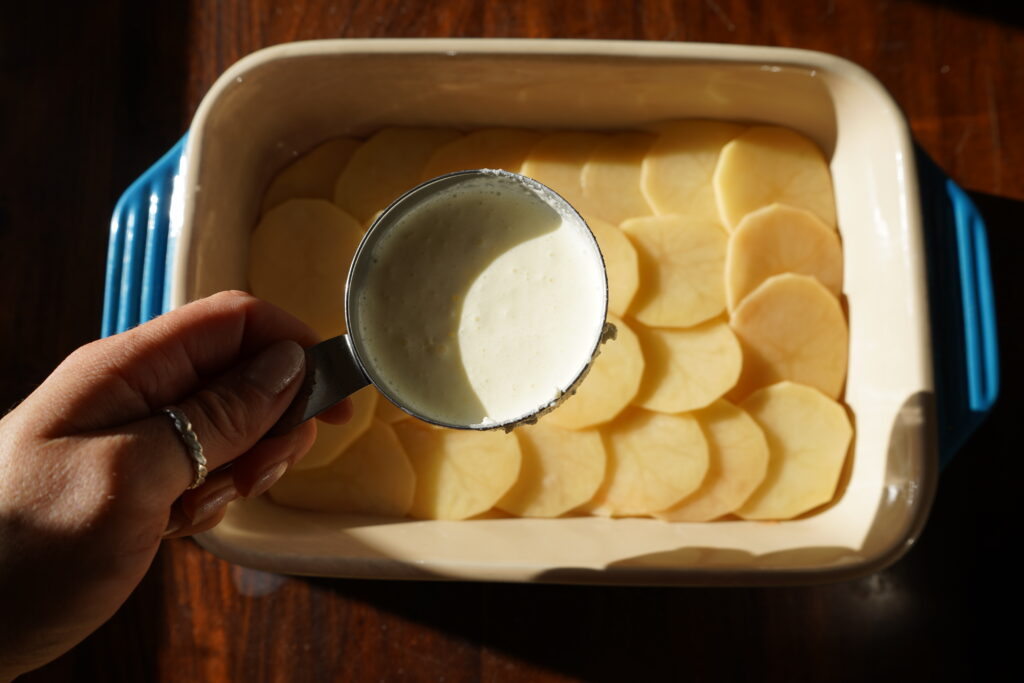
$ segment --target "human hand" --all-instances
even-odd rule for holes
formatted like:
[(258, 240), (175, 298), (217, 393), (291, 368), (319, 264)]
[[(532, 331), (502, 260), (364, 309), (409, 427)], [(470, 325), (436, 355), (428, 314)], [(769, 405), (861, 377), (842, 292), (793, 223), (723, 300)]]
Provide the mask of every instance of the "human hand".
[[(281, 310), (241, 292), (225, 292), (180, 308), (127, 332), (86, 345), (69, 356), (37, 390), (0, 421), (0, 647), (0, 681), (39, 666), (71, 648), (110, 617), (143, 578), (162, 539), (193, 534), (217, 525), (231, 499), (261, 494), (309, 449), (317, 431), (312, 420), (285, 434), (263, 438), (295, 396), (304, 373), (304, 347), (318, 341), (311, 329)], [(179, 407), (190, 420), (204, 450), (210, 474), (203, 486), (186, 491), (195, 476), (194, 466), (170, 418), (158, 410), (171, 405)], [(330, 422), (343, 422), (351, 411), (347, 400), (321, 417)]]

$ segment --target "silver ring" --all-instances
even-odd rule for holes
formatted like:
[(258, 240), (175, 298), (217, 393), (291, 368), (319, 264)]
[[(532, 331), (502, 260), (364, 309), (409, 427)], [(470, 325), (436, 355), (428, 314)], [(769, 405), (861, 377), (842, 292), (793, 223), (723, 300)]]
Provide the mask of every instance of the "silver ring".
[(208, 474), (207, 463), (202, 447), (193, 429), (190, 421), (181, 409), (170, 405), (158, 411), (169, 416), (186, 449), (195, 469), (195, 476), (193, 482), (188, 486), (188, 490), (195, 489), (203, 484)]

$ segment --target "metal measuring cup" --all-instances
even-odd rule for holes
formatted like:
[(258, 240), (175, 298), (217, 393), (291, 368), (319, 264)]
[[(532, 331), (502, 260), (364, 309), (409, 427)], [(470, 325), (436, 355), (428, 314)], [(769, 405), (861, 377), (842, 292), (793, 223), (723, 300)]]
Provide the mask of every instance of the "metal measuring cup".
[(345, 311), (348, 333), (322, 342), (306, 350), (306, 376), (296, 398), (271, 430), (271, 434), (282, 433), (315, 416), (371, 383), (389, 400), (405, 412), (428, 423), (448, 428), (481, 430), (502, 428), (508, 431), (521, 424), (536, 422), (537, 418), (553, 409), (566, 397), (571, 395), (587, 373), (603, 342), (615, 337), (615, 327), (606, 322), (608, 298), (607, 277), (603, 277), (601, 320), (595, 322), (594, 342), (588, 359), (580, 359), (580, 370), (554, 400), (543, 403), (528, 414), (486, 424), (451, 424), (418, 410), (381, 380), (360, 334), (358, 324), (352, 324), (357, 314), (355, 301), (373, 265), (372, 256), (377, 245), (399, 221), (431, 198), (464, 184), (484, 182), (491, 183), (498, 189), (514, 184), (517, 189), (527, 188), (562, 217), (575, 225), (586, 238), (585, 243), (601, 265), (601, 273), (605, 274), (603, 257), (593, 235), (583, 218), (566, 200), (549, 188), (530, 178), (509, 172), (485, 169), (455, 172), (426, 181), (398, 197), (379, 215), (367, 231), (355, 253), (346, 282)]

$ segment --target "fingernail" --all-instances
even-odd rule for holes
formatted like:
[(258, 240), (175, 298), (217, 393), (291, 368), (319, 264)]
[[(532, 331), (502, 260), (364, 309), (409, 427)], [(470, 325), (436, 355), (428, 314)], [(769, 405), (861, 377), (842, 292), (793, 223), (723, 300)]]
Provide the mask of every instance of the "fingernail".
[(271, 486), (278, 481), (288, 468), (288, 462), (280, 462), (264, 472), (257, 480), (251, 489), (247, 497), (255, 497), (260, 495), (267, 491)]
[(191, 520), (193, 525), (198, 524), (212, 516), (221, 508), (228, 503), (236, 499), (239, 495), (237, 490), (232, 486), (228, 486), (210, 494), (197, 506)]
[(270, 395), (276, 395), (288, 387), (304, 368), (305, 353), (301, 346), (294, 341), (284, 340), (275, 343), (262, 351), (249, 365), (243, 372), (243, 378)]
[(162, 535), (162, 538), (166, 538), (174, 534), (182, 528), (183, 522), (179, 518), (172, 516)]

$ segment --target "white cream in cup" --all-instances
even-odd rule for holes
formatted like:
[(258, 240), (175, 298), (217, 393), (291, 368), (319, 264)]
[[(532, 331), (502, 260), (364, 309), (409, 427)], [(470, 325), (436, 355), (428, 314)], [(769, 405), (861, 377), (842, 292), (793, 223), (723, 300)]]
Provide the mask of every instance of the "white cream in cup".
[(356, 252), (348, 277), (345, 304), (348, 334), (322, 343), (308, 351), (307, 391), (274, 431), (298, 424), (371, 382), (399, 408), (422, 420), (445, 427), (472, 429), (510, 428), (550, 410), (583, 378), (605, 335), (607, 283), (603, 259), (592, 233), (571, 205), (547, 187), (531, 179), (504, 171), (481, 170), (452, 173), (423, 183), (397, 199), (374, 221)]

